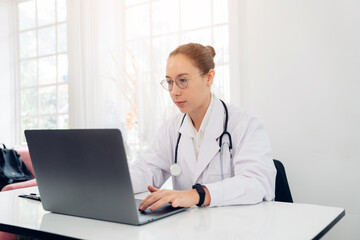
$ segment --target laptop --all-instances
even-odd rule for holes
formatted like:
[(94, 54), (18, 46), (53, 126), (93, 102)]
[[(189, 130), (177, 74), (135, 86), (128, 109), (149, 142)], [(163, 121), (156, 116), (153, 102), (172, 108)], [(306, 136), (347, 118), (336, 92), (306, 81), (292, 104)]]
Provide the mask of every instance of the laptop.
[(119, 129), (74, 129), (72, 130), (25, 130), (25, 134), (36, 177), (42, 204), (44, 209), (51, 212), (96, 219), (135, 225), (142, 225), (174, 214), (184, 210), (186, 208), (174, 208), (169, 204), (165, 205), (154, 211), (147, 210), (141, 213), (138, 209), (141, 200), (135, 199), (130, 176), (122, 135)]

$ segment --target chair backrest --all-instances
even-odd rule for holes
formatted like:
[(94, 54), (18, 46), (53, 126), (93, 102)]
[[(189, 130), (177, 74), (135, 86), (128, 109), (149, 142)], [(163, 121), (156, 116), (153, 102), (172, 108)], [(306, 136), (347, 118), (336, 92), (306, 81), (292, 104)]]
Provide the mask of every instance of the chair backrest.
[(273, 161), (277, 171), (275, 187), (275, 201), (288, 202), (293, 203), (293, 201), (289, 186), (286, 175), (284, 166), (283, 165), (279, 160), (274, 159)]

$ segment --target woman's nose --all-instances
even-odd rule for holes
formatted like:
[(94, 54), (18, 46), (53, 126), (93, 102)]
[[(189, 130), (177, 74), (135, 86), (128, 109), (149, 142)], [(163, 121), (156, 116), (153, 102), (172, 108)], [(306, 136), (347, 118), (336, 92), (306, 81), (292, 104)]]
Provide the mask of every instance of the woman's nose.
[(170, 92), (171, 95), (176, 95), (176, 96), (180, 95), (182, 89), (180, 89), (174, 82), (172, 90)]

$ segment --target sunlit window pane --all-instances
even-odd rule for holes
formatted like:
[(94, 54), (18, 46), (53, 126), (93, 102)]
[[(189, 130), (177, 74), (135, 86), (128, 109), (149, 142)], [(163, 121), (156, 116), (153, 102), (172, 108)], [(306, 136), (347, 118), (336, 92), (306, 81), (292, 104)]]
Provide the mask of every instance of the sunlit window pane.
[(58, 52), (63, 52), (67, 51), (67, 32), (66, 24), (59, 24), (57, 28), (58, 34), (57, 32), (58, 42)]
[(20, 58), (26, 58), (33, 57), (37, 55), (36, 31), (25, 31), (27, 32), (20, 33), (20, 40), (19, 38), (20, 46)]
[(201, 27), (210, 26), (211, 24), (211, 1), (205, 0), (182, 0), (181, 3), (181, 20), (182, 28), (185, 29), (192, 29)]
[(37, 84), (37, 60), (35, 59), (36, 60), (32, 60), (22, 61), (20, 64), (20, 69), (21, 75), (20, 73), (21, 81), (21, 86), (24, 87), (29, 86), (33, 86)]
[(40, 109), (40, 114), (47, 114), (56, 113), (57, 94), (56, 93), (56, 86), (52, 86), (50, 87), (43, 87), (39, 89), (39, 93)]
[(65, 85), (59, 85), (58, 90), (58, 103), (59, 101), (58, 112), (60, 113), (64, 113), (68, 112), (68, 86), (67, 84)]
[(220, 0), (213, 0), (214, 4), (213, 10), (214, 14), (214, 19), (213, 17), (214, 24), (225, 23), (229, 22), (228, 21), (228, 1)]
[(228, 25), (223, 25), (225, 26), (215, 27), (214, 30), (214, 42), (213, 47), (215, 48), (216, 52), (216, 64), (221, 64), (228, 63), (229, 61), (229, 34)]
[(36, 27), (36, 14), (35, 1), (33, 0), (31, 1), (23, 2), (18, 4), (19, 18), (19, 29), (22, 30), (23, 30)]
[(22, 128), (24, 130), (30, 129), (34, 129), (38, 128), (38, 121), (37, 117), (24, 117), (22, 123), (23, 123)]
[(150, 52), (151, 48), (150, 47), (150, 41), (146, 40), (139, 40), (129, 43), (128, 42), (127, 61), (127, 66), (126, 70), (127, 70), (132, 73), (145, 72), (149, 72), (151, 67)]
[(152, 20), (153, 34), (156, 35), (172, 32), (177, 32), (179, 29), (179, 19), (178, 4), (178, 0), (164, 0), (156, 2), (152, 5)]
[(57, 21), (60, 22), (65, 21), (67, 17), (66, 0), (58, 0), (56, 1), (57, 3)]
[(69, 127), (69, 119), (68, 115), (59, 115), (58, 120), (58, 128), (61, 129), (68, 129)]
[(37, 114), (38, 98), (38, 92), (37, 88), (33, 88), (29, 89), (26, 89), (22, 90), (21, 95), (21, 115), (33, 115)]
[(226, 65), (222, 66), (216, 66), (215, 71), (215, 77), (213, 83), (212, 90), (216, 96), (222, 99), (230, 99), (230, 91), (229, 86), (230, 88), (229, 80), (230, 82), (229, 75), (229, 65)]
[(39, 56), (44, 55), (52, 54), (56, 52), (56, 48), (55, 31), (55, 26), (53, 26), (44, 28), (38, 30), (38, 40)]
[(47, 117), (40, 117), (39, 122), (39, 128), (42, 129), (55, 129), (56, 127), (56, 117), (54, 116), (49, 116)]
[(142, 3), (150, 1), (148, 0), (125, 0), (125, 3), (128, 7), (128, 5), (132, 5)]
[(37, 10), (38, 22), (38, 26), (41, 26), (55, 23), (55, 0), (37, 0)]
[(68, 80), (68, 64), (67, 55), (65, 54), (60, 54), (62, 55), (58, 55), (58, 82), (60, 83), (69, 81)]
[(142, 5), (129, 8), (126, 12), (126, 22), (131, 22), (131, 26), (126, 27), (126, 37), (128, 40), (137, 38), (149, 36), (150, 31), (149, 14), (149, 6), (147, 3), (146, 5)]
[(206, 46), (207, 45), (212, 45), (211, 40), (211, 30), (210, 28), (206, 28), (201, 30), (191, 31), (186, 32), (183, 34), (181, 43), (185, 43), (194, 42), (199, 43)]
[(153, 49), (157, 52), (153, 56), (154, 61), (153, 62), (154, 67), (156, 72), (160, 72), (161, 74), (161, 79), (157, 79), (159, 81), (165, 78), (165, 71), (167, 59), (169, 55), (170, 52), (175, 49), (178, 45), (178, 36), (179, 35), (176, 34), (172, 35), (167, 35), (163, 37), (158, 37), (153, 39)]
[(44, 85), (42, 84), (47, 84), (56, 83), (56, 57), (54, 56), (49, 57), (39, 58), (39, 84)]
[(24, 142), (26, 141), (24, 133), (24, 130), (34, 129), (38, 129), (38, 118), (36, 117), (24, 117), (22, 120), (22, 127), (21, 125), (22, 133), (22, 142)]

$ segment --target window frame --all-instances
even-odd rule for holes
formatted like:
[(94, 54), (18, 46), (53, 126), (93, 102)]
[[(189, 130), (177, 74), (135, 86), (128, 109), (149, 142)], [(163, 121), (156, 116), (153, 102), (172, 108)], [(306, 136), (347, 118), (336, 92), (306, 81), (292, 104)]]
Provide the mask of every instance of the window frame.
[[(19, 4), (31, 1), (32, 0), (13, 0), (13, 18), (12, 20), (13, 24), (11, 28), (14, 33), (14, 79), (14, 104), (15, 134), (14, 139), (16, 144), (26, 145), (26, 140), (24, 137), (23, 120), (27, 117), (37, 119), (37, 127), (33, 129), (40, 129), (40, 118), (45, 117), (56, 117), (56, 128), (59, 128), (59, 117), (63, 116), (69, 118), (69, 109), (65, 112), (59, 112), (59, 87), (66, 86), (69, 90), (69, 85), (68, 81), (63, 82), (59, 82), (59, 56), (64, 56), (68, 59), (68, 46), (65, 51), (59, 51), (58, 47), (58, 29), (60, 25), (65, 24), (67, 29), (67, 18), (63, 21), (58, 21), (57, 12), (58, 5), (57, 2), (59, 0), (54, 0), (54, 9), (55, 19), (54, 23), (38, 26), (38, 11), (37, 0), (34, 0), (35, 8), (35, 27), (20, 30)], [(56, 81), (53, 83), (39, 84), (39, 62), (42, 58), (53, 57), (55, 58), (56, 76), (55, 75)], [(55, 53), (39, 55), (39, 44), (38, 31), (49, 27), (54, 27), (55, 35), (54, 37), (55, 41)], [(40, 113), (40, 89), (47, 87), (56, 87), (56, 111), (53, 113)], [(21, 34), (30, 31), (36, 31), (36, 56), (21, 58), (20, 39)], [(35, 114), (22, 115), (22, 101), (21, 97), (22, 91), (28, 89), (37, 89), (37, 109)], [(22, 62), (36, 60), (36, 84), (29, 86), (21, 86), (21, 66)], [(67, 103), (69, 106), (69, 101)]]

